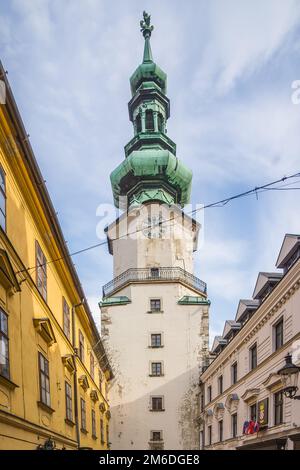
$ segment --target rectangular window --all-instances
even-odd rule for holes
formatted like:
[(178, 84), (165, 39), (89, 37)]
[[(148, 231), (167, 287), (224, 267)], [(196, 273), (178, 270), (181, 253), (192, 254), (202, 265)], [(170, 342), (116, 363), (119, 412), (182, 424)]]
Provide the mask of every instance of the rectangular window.
[(92, 378), (94, 379), (95, 373), (95, 362), (93, 354), (91, 352), (90, 357), (90, 373)]
[(45, 256), (37, 240), (36, 241), (36, 267), (37, 265), (36, 272), (36, 282), (37, 288), (44, 299), (46, 302), (47, 300), (47, 261)]
[(81, 398), (80, 400), (81, 418), (81, 430), (86, 431), (86, 404), (85, 400)]
[(164, 411), (163, 404), (163, 397), (161, 396), (154, 396), (156, 397), (151, 397), (151, 410), (154, 411)]
[(256, 368), (257, 366), (257, 345), (256, 343), (250, 348), (249, 352), (250, 356), (250, 370), (252, 370)]
[(207, 387), (207, 401), (209, 404), (212, 400), (212, 387), (211, 385)]
[(102, 445), (105, 442), (104, 437), (104, 425), (102, 417), (100, 420), (100, 438)]
[(152, 362), (151, 365), (151, 375), (154, 376), (161, 376), (163, 375), (162, 368), (162, 363), (160, 362)]
[(67, 420), (72, 421), (73, 419), (72, 399), (72, 390), (71, 385), (67, 382), (65, 382), (65, 389), (66, 407), (66, 416)]
[(277, 425), (282, 424), (283, 422), (283, 395), (282, 391), (280, 391), (274, 394), (274, 424)]
[(237, 437), (237, 415), (236, 413), (231, 416), (232, 426), (232, 437), (235, 438)]
[(6, 183), (5, 179), (6, 177), (3, 169), (0, 165), (0, 225), (3, 230), (6, 231)]
[(96, 437), (96, 419), (95, 410), (92, 410), (91, 416), (92, 420), (92, 437)]
[(257, 405), (256, 403), (250, 406), (250, 417), (249, 415), (250, 420), (255, 421), (256, 423), (257, 419)]
[(274, 327), (275, 345), (275, 350), (277, 350), (283, 346), (283, 319), (281, 318), (276, 324)]
[(232, 384), (236, 384), (237, 382), (237, 362), (235, 362), (231, 367), (231, 374), (232, 380)]
[(151, 268), (151, 278), (155, 278), (155, 279), (159, 278), (159, 268)]
[(204, 410), (204, 393), (202, 392), (200, 396), (200, 411), (203, 412)]
[(79, 329), (79, 356), (82, 362), (84, 362), (84, 337), (81, 331)]
[(106, 425), (106, 434), (107, 446), (110, 447), (109, 434), (109, 425)]
[(160, 334), (151, 334), (151, 347), (154, 348), (158, 348), (162, 346), (162, 335)]
[(9, 354), (9, 348), (8, 325), (8, 317), (6, 313), (0, 308), (0, 375), (1, 375), (9, 379), (10, 375)]
[(102, 374), (100, 368), (98, 372), (99, 376), (99, 387), (101, 394), (102, 392), (102, 383), (103, 379)]
[(161, 310), (161, 300), (159, 299), (151, 299), (150, 302), (150, 311), (153, 312), (160, 312)]
[(67, 338), (70, 340), (70, 309), (64, 297), (63, 298), (63, 330)]
[(40, 401), (44, 404), (50, 407), (51, 402), (50, 399), (50, 385), (49, 366), (49, 362), (39, 351), (38, 355), (39, 361), (39, 366), (40, 388)]
[(218, 390), (219, 394), (222, 394), (223, 392), (223, 375), (222, 375), (218, 377)]
[(222, 442), (223, 440), (223, 420), (220, 420), (219, 423), (219, 441)]
[(203, 450), (205, 446), (204, 435), (204, 431), (200, 431), (200, 445), (202, 450)]
[(150, 440), (155, 442), (164, 440), (162, 438), (162, 431), (151, 431), (150, 434)]
[(210, 426), (212, 425), (208, 426), (208, 445), (211, 445), (212, 443), (212, 426)]

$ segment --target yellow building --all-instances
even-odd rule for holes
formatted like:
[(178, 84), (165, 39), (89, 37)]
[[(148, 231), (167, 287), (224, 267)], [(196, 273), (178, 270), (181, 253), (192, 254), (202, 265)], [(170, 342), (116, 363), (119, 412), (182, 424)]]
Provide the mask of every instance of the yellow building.
[(6, 88), (6, 101), (0, 105), (0, 449), (34, 449), (46, 447), (73, 449), (81, 448), (104, 449), (109, 448), (109, 423), (110, 415), (107, 392), (112, 373), (103, 345), (66, 246), (60, 226), (43, 179), (34, 156), (4, 70), (0, 62), (0, 77), (2, 89)]

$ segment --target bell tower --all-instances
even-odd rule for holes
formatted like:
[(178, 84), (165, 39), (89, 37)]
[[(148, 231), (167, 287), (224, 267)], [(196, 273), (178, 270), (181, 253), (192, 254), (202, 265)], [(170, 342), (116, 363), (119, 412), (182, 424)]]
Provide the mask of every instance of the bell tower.
[(124, 210), (122, 215), (106, 229), (109, 251), (114, 261), (114, 278), (103, 287), (103, 297), (101, 303), (102, 336), (110, 355), (115, 376), (111, 392), (111, 424), (110, 437), (113, 449), (199, 449), (199, 433), (196, 425), (199, 414), (198, 392), (200, 368), (204, 363), (208, 353), (208, 317), (209, 305), (206, 284), (194, 275), (193, 255), (197, 248), (198, 235), (201, 227), (198, 222), (184, 214), (182, 209), (189, 201), (191, 189), (192, 173), (177, 157), (175, 143), (166, 135), (166, 123), (170, 115), (170, 102), (166, 95), (167, 76), (153, 60), (150, 39), (153, 29), (150, 17), (145, 11), (140, 26), (145, 41), (143, 60), (130, 78), (131, 96), (128, 106), (130, 119), (133, 125), (134, 136), (125, 147), (125, 160), (110, 174), (115, 206)]

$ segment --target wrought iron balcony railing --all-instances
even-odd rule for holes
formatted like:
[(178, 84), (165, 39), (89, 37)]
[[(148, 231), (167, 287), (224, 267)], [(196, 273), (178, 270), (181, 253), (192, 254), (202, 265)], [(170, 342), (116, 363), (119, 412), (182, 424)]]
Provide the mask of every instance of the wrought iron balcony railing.
[(181, 282), (203, 294), (207, 294), (207, 288), (206, 283), (190, 273), (179, 267), (160, 267), (156, 268), (130, 268), (105, 285), (103, 287), (103, 297), (109, 297), (116, 291), (120, 289), (127, 284), (131, 282), (164, 281), (164, 282), (169, 281)]

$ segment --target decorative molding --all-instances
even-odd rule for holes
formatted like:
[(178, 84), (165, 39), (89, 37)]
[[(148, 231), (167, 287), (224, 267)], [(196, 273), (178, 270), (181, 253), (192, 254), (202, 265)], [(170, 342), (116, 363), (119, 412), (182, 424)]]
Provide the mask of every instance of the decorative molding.
[(102, 402), (101, 404), (100, 402), (99, 409), (102, 414), (106, 411), (106, 407), (105, 403)]
[(86, 375), (83, 375), (78, 378), (78, 381), (80, 385), (84, 391), (88, 390), (89, 386), (89, 383)]
[(49, 318), (34, 318), (33, 321), (34, 327), (36, 330), (46, 342), (49, 346), (50, 346), (55, 343), (56, 343), (56, 340), (52, 326)]
[(68, 371), (72, 374), (75, 372), (75, 368), (76, 368), (75, 364), (75, 360), (73, 355), (69, 354), (64, 356), (63, 355), (62, 360), (63, 364)]
[(225, 407), (230, 413), (231, 414), (235, 413), (237, 411), (240, 399), (236, 393), (232, 393), (228, 395), (225, 402)]
[(282, 382), (280, 376), (276, 373), (270, 373), (268, 377), (263, 383), (263, 384), (268, 390), (272, 390), (276, 389), (277, 390), (281, 388), (282, 388)]
[(99, 402), (99, 396), (97, 390), (93, 389), (90, 394), (91, 401), (92, 400), (95, 404), (98, 400)]
[(241, 397), (243, 400), (243, 401), (247, 403), (258, 396), (260, 392), (260, 389), (258, 388), (255, 388), (251, 389), (247, 389)]

